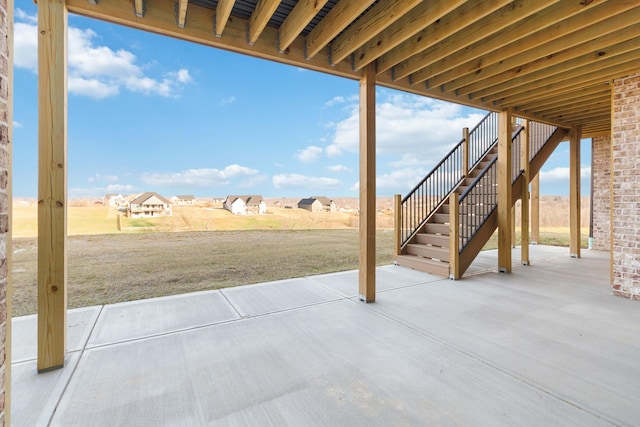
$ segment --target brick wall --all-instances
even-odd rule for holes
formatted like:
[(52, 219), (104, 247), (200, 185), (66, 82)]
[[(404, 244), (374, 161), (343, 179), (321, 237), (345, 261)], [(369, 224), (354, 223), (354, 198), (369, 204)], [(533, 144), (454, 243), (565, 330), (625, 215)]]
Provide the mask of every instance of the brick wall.
[(618, 79), (614, 82), (613, 103), (613, 121), (612, 125), (613, 139), (613, 187), (612, 191), (613, 197), (613, 280), (612, 285), (614, 294), (640, 300), (640, 174), (638, 170), (640, 162), (640, 74)]
[(13, 0), (0, 0), (0, 388), (0, 426), (10, 424), (10, 353), (10, 346), (11, 334), (10, 327), (11, 317), (10, 302), (11, 298), (9, 280), (11, 245), (10, 217), (11, 207), (11, 156), (12, 98), (12, 59), (8, 50), (13, 44)]
[(593, 250), (610, 251), (610, 245), (610, 180), (611, 158), (611, 136), (603, 136), (592, 139), (592, 185), (593, 197), (592, 201), (593, 205)]

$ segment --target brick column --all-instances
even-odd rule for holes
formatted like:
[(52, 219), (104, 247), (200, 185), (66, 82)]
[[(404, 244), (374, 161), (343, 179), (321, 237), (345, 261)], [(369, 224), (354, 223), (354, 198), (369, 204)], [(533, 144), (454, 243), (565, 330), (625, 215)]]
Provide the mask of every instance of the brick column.
[(610, 184), (611, 166), (611, 139), (610, 135), (593, 138), (592, 143), (592, 169), (593, 219), (593, 250), (610, 251), (610, 224), (611, 202)]
[(11, 320), (9, 272), (11, 267), (11, 193), (11, 173), (12, 105), (13, 82), (12, 77), (12, 54), (9, 49), (13, 46), (13, 0), (0, 0), (0, 388), (0, 426), (10, 425), (10, 395), (11, 373), (10, 369), (11, 357)]
[(634, 75), (614, 80), (612, 113), (612, 195), (613, 199), (612, 226), (612, 287), (615, 295), (640, 300), (640, 175), (637, 170), (640, 159), (640, 73)]

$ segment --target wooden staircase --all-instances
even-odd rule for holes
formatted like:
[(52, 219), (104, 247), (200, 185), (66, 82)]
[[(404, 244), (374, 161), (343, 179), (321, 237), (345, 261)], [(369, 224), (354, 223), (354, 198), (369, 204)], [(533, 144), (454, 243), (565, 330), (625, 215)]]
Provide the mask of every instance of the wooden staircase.
[[(447, 195), (441, 196), (438, 203), (405, 242), (397, 245), (401, 249), (396, 257), (396, 264), (443, 277), (460, 277), (475, 258), (497, 227), (497, 180), (495, 176), (488, 176), (496, 170), (495, 164), (498, 152), (496, 139), (470, 170), (456, 183), (452, 185)], [(529, 163), (531, 179), (535, 176), (559, 143), (567, 134), (567, 130), (554, 128), (544, 133), (532, 133), (529, 137), (545, 139), (531, 142), (536, 145), (536, 155), (532, 155)], [(467, 221), (458, 220), (458, 235), (466, 238), (459, 237), (457, 243), (451, 238), (450, 193), (457, 196), (453, 199), (458, 201), (455, 212), (459, 212), (459, 219), (465, 214)], [(513, 203), (521, 196), (523, 183), (521, 173), (512, 183)], [(456, 261), (459, 270), (455, 273), (450, 270), (450, 259), (455, 253), (450, 249), (453, 244), (460, 255)], [(457, 198), (473, 185), (475, 193), (475, 198)], [(486, 212), (486, 217), (479, 221), (475, 219), (469, 220), (472, 216), (477, 215), (476, 211)], [(415, 206), (408, 210), (401, 205), (396, 207), (400, 212), (415, 211)], [(514, 142), (522, 128), (517, 126), (512, 136)], [(470, 225), (474, 222), (481, 223), (477, 229)], [(401, 214), (398, 218), (399, 224), (403, 224)], [(401, 203), (410, 203), (406, 197)], [(495, 206), (488, 206), (495, 200)], [(401, 236), (398, 229), (396, 235)]]
[[(421, 229), (404, 248), (405, 253), (397, 256), (395, 261), (398, 265), (444, 277), (448, 277), (450, 273), (449, 269), (450, 253), (450, 213), (449, 198), (446, 198), (426, 222)], [(489, 163), (497, 157), (497, 144), (495, 144), (460, 183), (456, 189), (460, 194), (473, 182)]]

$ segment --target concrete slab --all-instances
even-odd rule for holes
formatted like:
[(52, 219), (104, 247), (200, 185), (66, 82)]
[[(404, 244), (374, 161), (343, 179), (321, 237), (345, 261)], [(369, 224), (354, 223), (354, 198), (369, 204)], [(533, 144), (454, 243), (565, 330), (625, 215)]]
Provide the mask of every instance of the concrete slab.
[(206, 291), (116, 304), (105, 305), (95, 327), (93, 334), (89, 340), (88, 347), (92, 347), (177, 331), (233, 320), (240, 317), (219, 291)]
[(362, 426), (415, 425), (553, 425), (576, 426), (607, 425), (602, 420), (565, 401), (554, 397), (468, 355), (375, 313), (359, 302), (344, 300), (335, 302), (143, 340), (87, 350), (53, 418), (52, 426), (87, 425), (97, 426), (130, 425), (181, 426), (210, 425), (339, 425)]
[[(393, 289), (441, 280), (446, 280), (441, 277), (431, 275), (395, 265), (389, 265), (376, 268), (376, 292), (382, 292)], [(356, 297), (359, 295), (358, 286), (358, 270), (353, 270), (308, 277), (309, 279), (326, 287), (346, 297)]]
[[(93, 346), (71, 354), (66, 368), (39, 376), (35, 374), (35, 361), (13, 364), (12, 412), (14, 425), (73, 425), (188, 425), (364, 425), (560, 425), (564, 426), (637, 425), (640, 413), (636, 398), (640, 393), (640, 366), (636, 362), (640, 349), (640, 310), (637, 302), (612, 296), (608, 283), (609, 254), (583, 250), (583, 259), (571, 259), (564, 248), (537, 247), (531, 267), (514, 262), (513, 274), (490, 272), (452, 281), (393, 266), (378, 268), (378, 298), (375, 304), (364, 304), (344, 293), (357, 292), (357, 270), (274, 283), (105, 306), (89, 341)], [(484, 263), (495, 262), (496, 251), (482, 254)]]
[[(609, 258), (585, 253), (585, 259), (557, 258), (538, 267), (519, 267), (516, 274), (489, 273), (450, 284), (436, 283), (423, 287), (414, 287), (388, 293), (370, 308), (393, 318), (437, 340), (444, 342), (532, 386), (613, 424), (620, 425), (635, 425), (640, 418), (640, 408), (635, 399), (640, 391), (640, 366), (634, 361), (640, 352), (640, 311), (633, 301), (612, 297), (606, 283)], [(588, 307), (601, 307), (593, 312)]]
[[(36, 315), (30, 315), (14, 318), (12, 320), (12, 361), (15, 363), (37, 359), (37, 319)], [(67, 348), (69, 352), (79, 351), (85, 346), (90, 333), (94, 325), (102, 307), (100, 306), (90, 307), (68, 310), (67, 315)]]
[(339, 300), (341, 296), (324, 288), (305, 278), (298, 278), (264, 283), (248, 286), (226, 288), (221, 291), (242, 316), (254, 316), (312, 305), (325, 302)]
[(38, 374), (36, 361), (32, 361), (12, 364), (11, 408), (12, 422), (13, 426), (37, 427), (42, 426), (48, 426), (50, 420), (80, 358), (80, 352), (67, 353), (64, 368), (44, 373)]

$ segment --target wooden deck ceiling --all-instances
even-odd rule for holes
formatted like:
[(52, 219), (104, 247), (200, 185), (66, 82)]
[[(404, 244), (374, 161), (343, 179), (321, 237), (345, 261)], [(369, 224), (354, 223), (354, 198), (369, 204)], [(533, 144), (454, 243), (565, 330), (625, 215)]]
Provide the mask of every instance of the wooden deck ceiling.
[(510, 109), (517, 115), (566, 127), (581, 125), (584, 137), (610, 132), (610, 80), (640, 70), (640, 4), (637, 0), (619, 1), (587, 0), (476, 0), (472, 1), (450, 0), (163, 0), (65, 0), (70, 12), (224, 49), (345, 77), (359, 78), (364, 67), (374, 63), (379, 85), (494, 111)]

